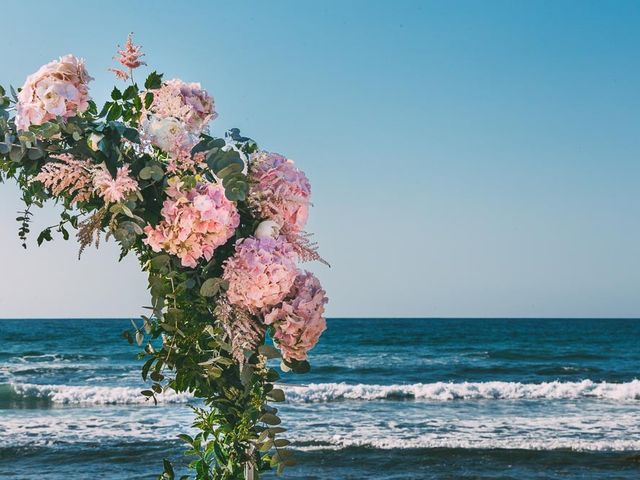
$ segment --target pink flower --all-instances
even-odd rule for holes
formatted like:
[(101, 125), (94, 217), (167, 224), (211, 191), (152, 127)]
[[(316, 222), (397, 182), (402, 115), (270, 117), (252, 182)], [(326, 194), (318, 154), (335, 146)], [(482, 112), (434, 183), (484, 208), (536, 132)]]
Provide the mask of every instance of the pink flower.
[(305, 272), (298, 275), (289, 294), (285, 300), (266, 314), (264, 318), (266, 324), (273, 326), (273, 337), (276, 344), (280, 349), (285, 360), (306, 360), (308, 351), (312, 349), (317, 343), (319, 338), (326, 328), (326, 321), (323, 316), (324, 305), (329, 301), (317, 278), (309, 272)]
[(290, 245), (281, 237), (275, 239), (250, 237), (237, 241), (234, 255), (225, 261), (223, 278), (229, 282), (227, 297), (230, 303), (241, 306), (254, 313), (265, 307), (277, 304), (289, 293), (297, 272), (295, 264), (296, 256)]
[(195, 268), (201, 258), (210, 260), (216, 248), (227, 242), (233, 235), (240, 222), (240, 218), (234, 203), (230, 202), (225, 196), (223, 186), (215, 183), (200, 183), (188, 192), (181, 190), (184, 185), (178, 178), (170, 180), (166, 193), (167, 197), (161, 212), (163, 219), (156, 227), (149, 225), (144, 229), (146, 237), (143, 241), (156, 252), (165, 251), (179, 257), (183, 266)]
[(197, 83), (186, 83), (181, 80), (174, 79), (166, 82), (158, 89), (153, 90), (153, 101), (149, 108), (143, 111), (141, 119), (142, 130), (141, 135), (143, 142), (157, 147), (169, 154), (168, 164), (168, 171), (175, 173), (193, 171), (195, 166), (203, 159), (192, 158), (191, 149), (199, 140), (200, 134), (205, 131), (209, 122), (217, 117), (214, 107), (214, 101), (204, 89)]
[(214, 102), (212, 98), (206, 91), (202, 89), (199, 83), (187, 83), (178, 79), (167, 80), (159, 89), (153, 90), (153, 102), (145, 112), (146, 115), (154, 115), (156, 119), (160, 120), (172, 117), (183, 124), (186, 131), (197, 137), (203, 132), (209, 122), (217, 117), (214, 107)]
[(294, 162), (278, 154), (266, 152), (258, 152), (252, 159), (249, 173), (250, 181), (249, 203), (262, 218), (272, 220), (278, 223), (285, 233), (299, 233), (305, 226), (308, 216), (311, 190), (309, 182), (304, 172), (295, 167)]
[(120, 80), (126, 81), (130, 78), (130, 74), (127, 72), (121, 69), (113, 68), (108, 69), (108, 71), (111, 71)]
[(128, 69), (132, 70), (147, 64), (140, 59), (146, 54), (141, 53), (141, 46), (133, 44), (132, 37), (133, 39), (133, 33), (129, 33), (125, 47), (117, 51), (118, 55), (115, 58), (118, 62)]
[(92, 79), (88, 74), (84, 66), (84, 61), (71, 55), (66, 55), (41, 67), (38, 71), (28, 77), (18, 96), (16, 119), (16, 125), (19, 130), (27, 130), (32, 125), (40, 125), (57, 117), (69, 118), (85, 111), (88, 107), (88, 82)]
[(61, 154), (55, 157), (50, 157), (57, 162), (50, 161), (44, 164), (39, 174), (34, 177), (33, 181), (41, 182), (55, 196), (61, 196), (65, 194), (72, 196), (71, 203), (75, 203), (90, 200), (93, 191), (92, 178), (92, 169), (95, 167), (88, 160), (79, 160), (74, 158), (68, 154)]
[(118, 167), (116, 178), (113, 178), (108, 170), (104, 166), (95, 169), (93, 180), (93, 184), (95, 189), (101, 198), (107, 203), (118, 203), (125, 199), (128, 194), (134, 192), (138, 189), (138, 184), (136, 180), (130, 177), (129, 172), (129, 166)]

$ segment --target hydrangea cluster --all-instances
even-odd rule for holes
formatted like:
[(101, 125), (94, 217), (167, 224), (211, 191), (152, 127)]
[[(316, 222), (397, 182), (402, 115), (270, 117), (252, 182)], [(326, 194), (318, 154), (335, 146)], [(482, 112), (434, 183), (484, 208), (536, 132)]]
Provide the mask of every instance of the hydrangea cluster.
[(326, 293), (322, 288), (318, 279), (308, 271), (298, 275), (289, 294), (283, 302), (264, 315), (266, 325), (272, 325), (274, 330), (273, 338), (280, 349), (285, 360), (306, 360), (308, 351), (313, 348), (326, 328), (326, 322), (323, 316), (324, 306), (328, 301)]
[(302, 231), (308, 218), (311, 189), (309, 182), (305, 174), (295, 166), (294, 162), (278, 154), (261, 151), (253, 156), (250, 171), (250, 183), (249, 202), (262, 218), (270, 219), (278, 223), (285, 233), (298, 233)]
[(184, 184), (176, 176), (169, 181), (169, 186), (166, 191), (167, 198), (161, 211), (162, 219), (157, 226), (147, 225), (144, 230), (146, 237), (143, 241), (156, 252), (165, 251), (179, 257), (183, 266), (195, 268), (200, 259), (210, 260), (215, 249), (228, 241), (234, 234), (240, 220), (235, 204), (226, 199), (222, 184), (201, 182), (188, 192), (183, 190)]
[(48, 121), (54, 120), (58, 117), (68, 118), (86, 110), (89, 104), (88, 83), (92, 79), (88, 74), (84, 65), (84, 61), (72, 55), (66, 55), (43, 66), (36, 72), (28, 76), (25, 83), (18, 95), (16, 118), (16, 127), (20, 130), (27, 130), (32, 125), (40, 125)]
[(297, 276), (296, 255), (291, 246), (282, 236), (275, 239), (268, 237), (259, 238), (251, 237), (240, 240), (236, 243), (235, 254), (225, 262), (223, 278), (230, 283), (226, 294), (229, 302), (247, 309), (253, 313), (257, 313), (263, 308), (275, 305), (283, 300), (289, 292)]
[(187, 83), (176, 78), (163, 83), (159, 89), (153, 90), (153, 101), (149, 107), (143, 114), (143, 126), (145, 135), (151, 143), (168, 153), (179, 155), (191, 149), (198, 140), (199, 135), (206, 129), (208, 123), (217, 117), (212, 97), (197, 83)]

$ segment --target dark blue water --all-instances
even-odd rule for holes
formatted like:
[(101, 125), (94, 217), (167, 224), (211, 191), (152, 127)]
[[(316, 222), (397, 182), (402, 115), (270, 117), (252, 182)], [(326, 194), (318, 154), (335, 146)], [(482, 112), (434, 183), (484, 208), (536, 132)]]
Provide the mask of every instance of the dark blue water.
[[(379, 319), (333, 320), (312, 356), (313, 371), (306, 375), (284, 375), (288, 402), (282, 409), (284, 422), (290, 427), (300, 465), (288, 471), (287, 478), (298, 479), (544, 479), (640, 479), (640, 320), (499, 320), (487, 319), (433, 320)], [(145, 402), (139, 393), (143, 386), (135, 349), (119, 337), (129, 320), (0, 320), (0, 478), (61, 480), (69, 478), (150, 479), (157, 475), (160, 458), (167, 457), (183, 465), (182, 446), (174, 439), (191, 421), (188, 396), (167, 395), (157, 407)]]

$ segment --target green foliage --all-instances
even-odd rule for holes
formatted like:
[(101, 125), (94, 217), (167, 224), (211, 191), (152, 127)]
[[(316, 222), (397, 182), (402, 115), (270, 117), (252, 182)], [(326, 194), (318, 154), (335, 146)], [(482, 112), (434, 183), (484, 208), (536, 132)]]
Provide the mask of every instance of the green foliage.
[[(132, 251), (147, 274), (151, 302), (148, 313), (121, 334), (123, 338), (140, 349), (141, 375), (146, 384), (141, 393), (149, 402), (156, 402), (163, 391), (187, 392), (202, 400), (202, 407), (194, 408), (196, 433), (193, 437), (184, 434), (179, 437), (187, 447), (186, 454), (191, 458), (190, 469), (198, 480), (243, 480), (245, 466), (250, 463), (257, 473), (294, 464), (288, 441), (279, 436), (285, 432), (276, 408), (269, 403), (285, 402), (285, 392), (273, 384), (281, 378), (278, 371), (268, 366), (268, 360), (281, 358), (274, 346), (264, 345), (246, 353), (245, 359), (239, 363), (215, 303), (228, 286), (222, 277), (222, 264), (234, 251), (234, 238), (215, 250), (213, 258), (194, 269), (182, 266), (178, 258), (170, 254), (153, 252), (143, 241), (145, 226), (159, 223), (169, 174), (166, 170), (166, 156), (161, 151), (140, 148), (139, 124), (141, 112), (153, 102), (153, 90), (161, 87), (163, 75), (153, 72), (146, 79), (143, 92), (134, 84), (122, 90), (114, 88), (109, 99), (100, 110), (92, 101), (86, 112), (64, 121), (60, 119), (31, 127), (28, 132), (18, 132), (9, 111), (16, 100), (16, 91), (10, 88), (10, 97), (0, 86), (0, 181), (14, 178), (21, 190), (25, 208), (17, 217), (20, 240), (26, 249), (33, 208), (53, 199), (62, 209), (59, 223), (46, 227), (37, 237), (38, 246), (58, 236), (69, 240), (70, 230), (78, 229), (77, 235), (83, 245), (90, 243), (104, 230), (119, 243), (122, 257)], [(118, 168), (127, 165), (139, 186), (139, 192), (118, 203), (106, 205), (98, 196), (72, 204), (73, 194), (65, 191), (55, 197), (35, 178), (52, 155), (67, 153), (96, 165), (103, 164), (114, 178)], [(249, 189), (246, 160), (257, 148), (256, 143), (233, 128), (222, 139), (203, 135), (191, 153), (202, 153), (208, 168), (197, 177), (189, 174), (180, 178), (189, 189), (204, 177), (210, 181), (221, 181), (229, 200), (236, 202), (242, 219), (237, 234), (243, 237), (252, 233), (260, 219), (253, 216), (245, 201)], [(159, 479), (177, 479), (172, 463), (165, 458)], [(284, 368), (302, 372), (310, 369), (307, 362), (283, 363)], [(100, 136), (93, 150), (95, 134)]]

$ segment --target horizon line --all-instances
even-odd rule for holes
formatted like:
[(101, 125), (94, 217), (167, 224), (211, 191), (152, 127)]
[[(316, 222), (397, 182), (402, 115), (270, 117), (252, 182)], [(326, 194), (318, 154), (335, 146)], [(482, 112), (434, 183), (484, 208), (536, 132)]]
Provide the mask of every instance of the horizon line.
[[(328, 320), (640, 320), (640, 317), (628, 316), (481, 316), (477, 317), (457, 316), (423, 316), (419, 317), (413, 316), (399, 316), (395, 317), (383, 316), (333, 316), (325, 318)], [(61, 317), (0, 317), (0, 321), (23, 320), (55, 320), (125, 320), (138, 319), (142, 317), (138, 315), (136, 316), (110, 317), (83, 316)]]

